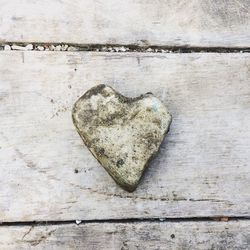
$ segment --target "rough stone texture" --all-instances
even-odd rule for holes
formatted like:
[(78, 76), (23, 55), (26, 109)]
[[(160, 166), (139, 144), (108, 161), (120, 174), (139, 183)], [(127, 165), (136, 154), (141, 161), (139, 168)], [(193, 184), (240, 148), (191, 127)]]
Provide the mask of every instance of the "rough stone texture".
[(164, 138), (169, 129), (171, 121), (171, 116), (163, 104), (151, 93), (147, 93), (136, 98), (128, 98), (118, 93), (110, 87), (105, 85), (98, 85), (85, 93), (75, 104), (73, 110), (73, 121), (82, 139), (91, 152), (117, 183), (127, 191), (134, 191), (138, 184), (143, 172), (151, 159), (157, 153)]

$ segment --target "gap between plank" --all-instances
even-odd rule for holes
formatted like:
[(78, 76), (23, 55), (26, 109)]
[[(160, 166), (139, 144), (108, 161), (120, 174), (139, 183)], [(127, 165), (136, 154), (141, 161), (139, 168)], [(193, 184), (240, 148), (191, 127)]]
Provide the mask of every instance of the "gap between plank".
[(203, 221), (212, 222), (220, 222), (237, 221), (250, 220), (250, 217), (236, 216), (238, 217), (228, 217), (224, 216), (226, 217), (201, 217), (179, 218), (138, 218), (128, 219), (130, 218), (124, 219), (112, 219), (80, 220), (74, 220), (52, 221), (54, 220), (46, 221), (32, 221), (2, 222), (0, 223), (0, 227), (7, 226), (40, 226), (45, 225), (43, 226), (52, 225), (76, 224), (78, 224), (76, 225), (83, 224), (104, 223), (139, 223), (150, 222), (154, 223), (157, 222), (161, 223), (186, 222), (205, 222)]
[(236, 47), (235, 48), (231, 47), (230, 48), (224, 47), (201, 47), (179, 46), (156, 46), (154, 45), (150, 46), (130, 44), (126, 45), (120, 44), (81, 44), (51, 43), (47, 43), (15, 42), (2, 42), (0, 45), (0, 50), (27, 51), (35, 50), (36, 51), (84, 51), (107, 52), (127, 52), (162, 53), (250, 53), (250, 47), (244, 47), (240, 48)]

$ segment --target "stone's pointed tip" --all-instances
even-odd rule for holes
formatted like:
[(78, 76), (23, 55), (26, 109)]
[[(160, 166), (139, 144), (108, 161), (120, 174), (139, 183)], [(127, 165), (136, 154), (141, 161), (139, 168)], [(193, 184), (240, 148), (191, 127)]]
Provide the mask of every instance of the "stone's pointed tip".
[(119, 185), (125, 190), (132, 193), (137, 187), (143, 173), (151, 159), (158, 151), (163, 140), (169, 128), (172, 118), (165, 106), (150, 92), (135, 98), (129, 98), (122, 95), (107, 85), (101, 84), (92, 88), (76, 101), (73, 108), (72, 113), (73, 122), (76, 127), (79, 134), (90, 151), (115, 181)]
[(134, 192), (137, 188), (139, 184), (141, 177), (141, 175), (139, 178), (135, 179), (134, 180), (129, 182), (127, 179), (123, 179), (122, 182), (118, 183), (116, 183), (126, 191), (129, 192)]
[(136, 190), (138, 185), (134, 186), (128, 187), (122, 187), (124, 190), (131, 193), (135, 191)]

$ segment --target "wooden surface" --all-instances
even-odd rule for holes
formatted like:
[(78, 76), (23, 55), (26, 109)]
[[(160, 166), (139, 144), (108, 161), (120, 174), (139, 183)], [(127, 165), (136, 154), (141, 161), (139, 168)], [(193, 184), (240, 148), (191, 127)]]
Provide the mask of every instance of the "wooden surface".
[[(250, 153), (250, 101), (250, 54), (163, 54), (68, 52), (35, 52), (0, 52), (0, 73), (1, 77), (0, 94), (0, 132), (0, 160), (1, 172), (0, 207), (1, 221), (73, 220), (78, 219), (143, 218), (225, 216), (250, 216), (250, 175), (249, 171)], [(131, 194), (119, 188), (88, 151), (74, 128), (71, 117), (71, 108), (76, 99), (92, 86), (100, 83), (108, 84), (127, 96), (134, 96), (151, 91), (166, 104), (173, 116), (170, 132), (161, 149), (160, 153), (150, 166), (137, 190)]]
[(99, 223), (75, 225), (60, 225), (38, 226), (17, 226), (5, 227), (0, 227), (0, 241), (1, 249), (81, 249), (91, 250), (100, 249), (106, 250), (115, 249), (130, 250), (153, 249), (164, 249), (202, 249), (200, 250), (208, 249), (249, 249), (250, 231), (250, 221), (234, 221), (226, 223), (208, 222), (163, 222), (119, 223)]
[(250, 2), (247, 0), (233, 0), (221, 1), (211, 0), (207, 1), (195, 0), (159, 0), (155, 1), (147, 0), (107, 0), (103, 1), (97, 0), (77, 0), (73, 1), (67, 0), (60, 1), (54, 0), (33, 1), (29, 0), (16, 1), (0, 0), (0, 41), (14, 42), (58, 42), (84, 44), (127, 44), (150, 45), (176, 46), (221, 47), (250, 47), (250, 34), (249, 30), (250, 22), (250, 12), (249, 14)]
[[(193, 0), (188, 1), (180, 0), (104, 0), (45, 0), (41, 1), (27, 0), (0, 0), (0, 199), (0, 249), (122, 249), (249, 249), (250, 239), (250, 75), (250, 53), (227, 53), (231, 51), (250, 51), (250, 0), (207, 1)], [(173, 118), (169, 136), (165, 140), (157, 157), (150, 165), (138, 189), (132, 194), (120, 189), (84, 146), (73, 125), (71, 117), (71, 109), (76, 99), (92, 86), (101, 83), (108, 84), (125, 95), (133, 97), (151, 91), (169, 108)], [(41, 44), (53, 51), (53, 45), (69, 44), (71, 49), (112, 51), (112, 44), (122, 51), (128, 50), (132, 53), (49, 51), (26, 51), (21, 47), (15, 47), (19, 45), (33, 43), (27, 47), (42, 50)], [(222, 51), (226, 53), (194, 53), (188, 54), (144, 53), (148, 48), (156, 52), (171, 51)], [(223, 221), (211, 221), (215, 217), (223, 217)], [(82, 224), (76, 225), (74, 220), (84, 220)], [(17, 49), (22, 51), (1, 51), (6, 49)]]

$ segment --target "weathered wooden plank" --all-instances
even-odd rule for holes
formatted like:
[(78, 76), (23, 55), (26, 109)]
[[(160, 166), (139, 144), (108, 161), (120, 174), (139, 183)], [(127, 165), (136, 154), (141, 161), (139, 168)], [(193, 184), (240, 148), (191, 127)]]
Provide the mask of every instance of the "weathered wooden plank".
[[(38, 52), (0, 52), (0, 59), (0, 148), (1, 183), (0, 194), (0, 221), (100, 219), (121, 218), (181, 217), (218, 216), (250, 216), (250, 174), (249, 170), (250, 154), (250, 84), (250, 54), (144, 54), (136, 53)], [(157, 158), (153, 161), (136, 191), (130, 194), (119, 188), (84, 146), (73, 125), (71, 117), (71, 108), (76, 99), (92, 86), (101, 83), (108, 84), (127, 96), (134, 96), (151, 91), (165, 103), (173, 116), (170, 132)]]
[(188, 1), (182, 0), (159, 0), (155, 1), (147, 0), (105, 0), (107, 1), (91, 0), (62, 1), (52, 0), (35, 1), (25, 0), (21, 1), (15, 0), (10, 1), (0, 0), (0, 40), (5, 41), (30, 42), (57, 42), (91, 44), (95, 43), (100, 44), (128, 44), (151, 45), (182, 46), (208, 46), (245, 47), (250, 46), (250, 34), (249, 30), (250, 22), (250, 16), (249, 11), (250, 5), (249, 1), (239, 0), (218, 1), (214, 0), (207, 1), (193, 0)]
[(249, 249), (250, 233), (250, 225), (249, 221), (235, 221), (231, 222), (176, 222), (162, 223), (153, 222), (149, 223), (145, 222), (137, 223), (99, 223), (75, 225), (64, 225), (38, 226), (22, 226), (0, 227), (0, 243), (1, 249), (81, 249), (105, 249), (109, 250), (118, 249), (175, 249)]

